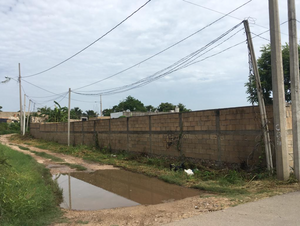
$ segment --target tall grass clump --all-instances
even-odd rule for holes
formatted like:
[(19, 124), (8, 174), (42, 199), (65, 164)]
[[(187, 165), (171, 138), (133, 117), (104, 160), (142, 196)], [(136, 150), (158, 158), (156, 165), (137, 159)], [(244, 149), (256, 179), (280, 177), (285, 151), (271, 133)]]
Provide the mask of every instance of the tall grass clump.
[(48, 225), (57, 217), (61, 215), (58, 206), (62, 198), (62, 192), (54, 181), (52, 181), (51, 175), (48, 169), (37, 163), (35, 161), (31, 156), (15, 151), (5, 146), (0, 144), (0, 221), (0, 225)]
[(0, 122), (0, 135), (7, 134), (15, 133), (19, 133), (20, 129), (20, 124), (16, 122), (14, 123), (7, 123), (2, 122), (1, 124)]

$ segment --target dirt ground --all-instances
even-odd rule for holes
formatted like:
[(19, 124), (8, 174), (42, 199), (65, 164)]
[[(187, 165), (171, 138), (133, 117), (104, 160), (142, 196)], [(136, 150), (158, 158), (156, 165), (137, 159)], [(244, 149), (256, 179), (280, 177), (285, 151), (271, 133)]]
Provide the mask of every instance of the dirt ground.
[[(126, 225), (134, 226), (153, 225), (162, 225), (171, 222), (214, 211), (225, 209), (234, 203), (227, 198), (213, 197), (208, 194), (202, 197), (198, 196), (172, 202), (153, 205), (143, 205), (131, 207), (120, 208), (92, 211), (87, 211), (69, 210), (63, 209), (65, 219), (60, 223), (54, 224), (57, 226), (87, 225), (123, 226)], [(8, 146), (13, 149), (32, 156), (38, 162), (49, 168), (52, 174), (73, 172), (76, 170), (69, 168), (69, 167), (38, 156), (28, 151), (19, 149), (18, 144), (14, 144), (8, 140), (9, 135), (2, 135), (0, 138), (1, 143)], [(119, 169), (110, 165), (101, 165), (98, 163), (89, 163), (79, 158), (74, 157), (57, 153), (50, 152), (50, 151), (29, 146), (25, 144), (21, 146), (30, 148), (30, 150), (38, 152), (44, 152), (60, 158), (64, 160), (68, 163), (77, 164), (81, 165), (87, 168), (87, 171), (103, 170), (108, 169)]]

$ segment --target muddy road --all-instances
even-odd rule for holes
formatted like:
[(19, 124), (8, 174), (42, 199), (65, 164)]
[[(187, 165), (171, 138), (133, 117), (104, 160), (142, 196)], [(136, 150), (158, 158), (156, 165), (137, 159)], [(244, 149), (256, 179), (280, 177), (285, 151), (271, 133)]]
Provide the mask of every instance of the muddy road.
[[(235, 203), (226, 198), (218, 197), (214, 197), (208, 194), (200, 196), (196, 196), (166, 203), (151, 205), (141, 205), (130, 207), (117, 208), (91, 211), (62, 209), (64, 213), (64, 218), (63, 223), (54, 224), (59, 226), (80, 225), (106, 225), (104, 226), (116, 225), (120, 226), (127, 225), (133, 226), (152, 225), (161, 225), (209, 212), (221, 210), (230, 206)], [(67, 166), (36, 155), (28, 150), (23, 150), (19, 148), (20, 144), (13, 143), (13, 141), (9, 141), (10, 135), (2, 135), (0, 138), (1, 143), (13, 149), (32, 156), (38, 162), (49, 168), (52, 174), (76, 172), (76, 170), (72, 169)], [(44, 152), (62, 159), (67, 163), (80, 165), (87, 168), (86, 172), (91, 172), (99, 170), (118, 170), (120, 169), (109, 165), (102, 165), (98, 163), (87, 162), (79, 158), (63, 154), (50, 152), (49, 150), (41, 149), (23, 144), (20, 146), (28, 148), (32, 151), (39, 152)]]

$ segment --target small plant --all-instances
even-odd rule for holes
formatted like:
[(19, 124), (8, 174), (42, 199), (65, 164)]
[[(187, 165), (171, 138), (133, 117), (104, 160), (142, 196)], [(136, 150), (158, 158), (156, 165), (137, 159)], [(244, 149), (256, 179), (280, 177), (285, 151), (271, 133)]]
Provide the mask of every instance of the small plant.
[(31, 150), (29, 148), (22, 146), (17, 146), (22, 150)]
[(225, 174), (225, 176), (219, 180), (220, 185), (225, 185), (225, 186), (229, 184), (242, 185), (244, 183), (243, 179), (239, 173), (235, 170), (229, 170), (227, 174)]
[(79, 220), (74, 223), (79, 224), (88, 224), (89, 222), (90, 221), (85, 221)]
[(83, 166), (76, 164), (66, 163), (62, 163), (60, 164), (66, 165), (73, 169), (75, 169), (79, 171), (83, 171), (87, 170), (87, 168)]
[(45, 158), (51, 159), (52, 161), (59, 162), (64, 162), (64, 160), (60, 158), (54, 156), (46, 153), (44, 152), (29, 151), (31, 152), (38, 156)]

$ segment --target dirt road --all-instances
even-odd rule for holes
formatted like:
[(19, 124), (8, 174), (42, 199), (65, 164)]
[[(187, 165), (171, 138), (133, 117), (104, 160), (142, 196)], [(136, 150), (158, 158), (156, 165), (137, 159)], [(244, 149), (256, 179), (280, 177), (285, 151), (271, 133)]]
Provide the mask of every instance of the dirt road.
[[(143, 205), (132, 207), (110, 209), (94, 211), (63, 210), (64, 216), (67, 220), (62, 223), (54, 224), (58, 226), (83, 225), (103, 225), (107, 226), (116, 225), (120, 226), (127, 225), (133, 226), (154, 225), (161, 225), (172, 222), (206, 213), (223, 209), (233, 204), (233, 202), (226, 198), (206, 196), (202, 197), (197, 196), (173, 202), (147, 206)], [(50, 168), (52, 174), (72, 172), (76, 170), (69, 168), (69, 167), (35, 155), (29, 151), (20, 149), (20, 144), (15, 144), (7, 139), (11, 135), (2, 135), (0, 138), (1, 143), (8, 146), (13, 149), (32, 156), (38, 162)], [(108, 169), (119, 169), (110, 165), (101, 165), (98, 163), (88, 163), (81, 159), (67, 155), (56, 153), (22, 144), (22, 147), (26, 147), (33, 151), (40, 152), (44, 152), (60, 158), (69, 163), (82, 165), (87, 168), (87, 171), (103, 170)]]

